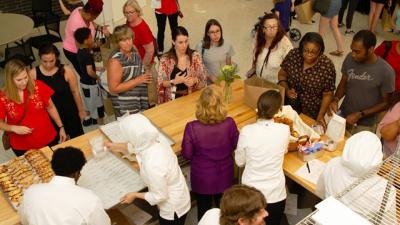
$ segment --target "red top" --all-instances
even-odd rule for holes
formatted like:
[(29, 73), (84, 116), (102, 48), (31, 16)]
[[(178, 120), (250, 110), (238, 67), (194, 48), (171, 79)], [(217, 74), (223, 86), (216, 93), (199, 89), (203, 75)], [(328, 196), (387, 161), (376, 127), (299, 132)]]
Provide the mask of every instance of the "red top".
[[(397, 45), (399, 42), (400, 41), (393, 40), (392, 42), (392, 46), (386, 58), (386, 60), (391, 66), (394, 70), (396, 75), (395, 78), (395, 89), (396, 91), (400, 90), (400, 53), (398, 52), (397, 51)], [(383, 41), (375, 50), (375, 53), (381, 57), (383, 57), (385, 50), (385, 45)]]
[(179, 9), (178, 8), (177, 0), (161, 0), (161, 8), (157, 9), (156, 8), (156, 12), (163, 14), (170, 15), (177, 13)]
[[(154, 40), (154, 38), (152, 33), (147, 23), (142, 19), (141, 23), (135, 26), (132, 26), (127, 23), (129, 27), (130, 27), (134, 34), (134, 44), (138, 50), (140, 56), (142, 60), (143, 60), (145, 53), (144, 45), (151, 44)], [(152, 64), (154, 61), (154, 52), (152, 58)]]
[[(19, 150), (39, 149), (49, 144), (56, 137), (57, 133), (51, 122), (47, 109), (50, 97), (54, 92), (52, 89), (42, 82), (38, 80), (35, 81), (34, 93), (29, 97), (27, 110), (23, 119), (19, 124), (19, 125), (28, 127), (33, 129), (32, 133), (25, 135), (20, 135), (10, 132), (10, 143), (13, 148)], [(7, 119), (7, 124), (14, 125), (20, 120), (23, 115), (24, 109), (25, 108), (24, 103), (16, 103), (6, 97), (2, 90), (0, 93), (0, 119), (4, 120)], [(28, 92), (26, 88), (24, 91), (24, 98), (26, 98)]]

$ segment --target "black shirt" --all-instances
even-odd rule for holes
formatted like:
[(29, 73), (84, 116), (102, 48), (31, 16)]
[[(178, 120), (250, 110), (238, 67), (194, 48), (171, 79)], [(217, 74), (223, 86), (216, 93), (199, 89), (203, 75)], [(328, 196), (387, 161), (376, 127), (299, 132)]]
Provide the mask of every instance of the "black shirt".
[(84, 48), (79, 48), (77, 54), (77, 58), (80, 68), (81, 72), (80, 77), (80, 82), (87, 85), (92, 85), (96, 84), (96, 79), (88, 75), (87, 69), (86, 67), (87, 65), (91, 65), (93, 69), (94, 72), (95, 70), (95, 66), (93, 54), (90, 51), (90, 49)]

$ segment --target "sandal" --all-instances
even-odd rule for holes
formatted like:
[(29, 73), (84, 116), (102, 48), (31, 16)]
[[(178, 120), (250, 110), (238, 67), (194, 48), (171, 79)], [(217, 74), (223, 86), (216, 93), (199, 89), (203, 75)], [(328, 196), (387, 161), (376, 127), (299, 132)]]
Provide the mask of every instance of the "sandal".
[(334, 51), (329, 53), (329, 54), (340, 57), (343, 56), (344, 52), (345, 51), (341, 51), (338, 50)]

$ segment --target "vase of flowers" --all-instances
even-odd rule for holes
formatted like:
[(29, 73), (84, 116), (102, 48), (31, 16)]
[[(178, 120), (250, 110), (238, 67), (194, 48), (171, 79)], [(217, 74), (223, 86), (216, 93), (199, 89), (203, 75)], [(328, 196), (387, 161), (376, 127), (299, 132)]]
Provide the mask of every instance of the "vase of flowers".
[(223, 91), (224, 99), (225, 103), (229, 104), (232, 98), (232, 83), (233, 83), (235, 79), (239, 79), (242, 78), (237, 74), (237, 66), (229, 65), (224, 65), (220, 70), (220, 74), (217, 78), (217, 84), (220, 84), (221, 81), (224, 81), (224, 86)]

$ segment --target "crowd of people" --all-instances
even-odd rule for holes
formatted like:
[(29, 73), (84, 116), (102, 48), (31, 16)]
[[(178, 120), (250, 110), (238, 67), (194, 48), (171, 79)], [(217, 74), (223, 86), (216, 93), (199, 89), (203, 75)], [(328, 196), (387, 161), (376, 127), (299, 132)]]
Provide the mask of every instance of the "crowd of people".
[[(218, 90), (210, 85), (216, 82), (219, 70), (224, 65), (234, 65), (234, 46), (224, 38), (221, 22), (214, 19), (207, 20), (202, 39), (193, 50), (189, 45), (189, 31), (178, 23), (178, 17), (183, 16), (177, 0), (153, 0), (158, 29), (156, 39), (145, 20), (140, 6), (136, 0), (127, 0), (122, 9), (127, 23), (116, 27), (111, 33), (106, 26), (99, 26), (93, 22), (102, 12), (103, 0), (87, 0), (84, 5), (63, 13), (70, 14), (66, 24), (63, 52), (74, 68), (59, 63), (60, 51), (52, 44), (45, 44), (39, 48), (40, 65), (28, 71), (25, 65), (17, 59), (10, 60), (5, 67), (5, 86), (0, 92), (0, 129), (4, 131), (16, 156), (22, 155), (28, 150), (56, 144), (83, 134), (82, 124), (103, 124), (104, 109), (100, 74), (103, 68), (96, 68), (92, 51), (96, 29), (111, 38), (114, 48), (109, 56), (106, 68), (108, 94), (116, 117), (130, 114), (120, 120), (120, 128), (129, 143), (106, 143), (109, 150), (135, 155), (139, 160), (140, 176), (148, 188), (147, 192), (128, 193), (120, 199), (123, 204), (130, 204), (137, 198), (158, 206), (160, 224), (184, 224), (186, 216), (191, 207), (190, 194), (176, 156), (169, 145), (158, 140), (158, 132), (147, 118), (139, 112), (197, 91), (202, 91), (196, 105), (196, 120), (186, 123), (182, 144), (182, 156), (191, 162), (191, 191), (197, 203), (198, 224), (260, 224), (279, 225), (283, 217), (286, 201), (286, 183), (282, 166), (289, 142), (290, 130), (287, 125), (275, 123), (272, 118), (281, 110), (282, 100), (298, 112), (309, 116), (326, 129), (325, 115), (335, 113), (346, 119), (346, 128), (353, 136), (347, 141), (342, 158), (332, 159), (319, 181), (318, 190), (321, 198), (337, 194), (356, 178), (360, 177), (395, 152), (400, 130), (400, 41), (385, 41), (377, 47), (375, 14), (381, 9), (382, 0), (372, 0), (369, 30), (351, 31), (351, 24), (357, 0), (332, 0), (328, 10), (320, 18), (319, 32), (307, 32), (301, 40), (298, 47), (294, 47), (287, 35), (288, 25), (283, 17), (293, 9), (294, 1), (287, 0), (282, 7), (275, 2), (276, 13), (267, 13), (261, 18), (257, 27), (251, 67), (245, 77), (257, 76), (285, 88), (284, 100), (277, 91), (267, 91), (260, 96), (257, 103), (257, 121), (241, 128), (240, 133), (234, 119), (228, 116), (226, 106)], [(52, 161), (52, 167), (56, 175), (49, 184), (34, 185), (26, 191), (20, 210), (22, 221), (27, 224), (64, 224), (59, 220), (64, 217), (80, 224), (111, 224), (98, 199), (93, 193), (75, 185), (79, 173), (86, 161), (80, 150), (69, 147), (55, 151)], [(340, 84), (335, 86), (337, 72), (331, 59), (325, 53), (324, 33), (329, 24), (334, 34), (337, 48), (331, 55), (342, 57), (344, 46), (338, 26), (342, 25), (343, 13), (349, 3), (349, 8), (346, 20), (346, 34), (355, 33), (350, 46), (351, 50), (342, 63)], [(74, 203), (64, 204), (65, 212), (53, 212), (50, 204), (40, 204), (37, 194), (55, 204), (73, 199), (80, 204), (77, 211), (71, 211)], [(171, 28), (171, 48), (164, 53), (164, 34), (167, 17)], [(234, 185), (234, 165), (244, 168), (241, 185)], [(370, 164), (361, 171), (356, 169), (365, 161)], [(375, 133), (380, 133), (384, 144), (383, 149)], [(69, 194), (55, 197), (60, 190)], [(333, 176), (339, 170), (344, 176)], [(397, 6), (394, 16), (400, 17)], [(65, 164), (65, 160), (72, 160), (73, 164)], [(369, 149), (370, 155), (364, 154)]]

